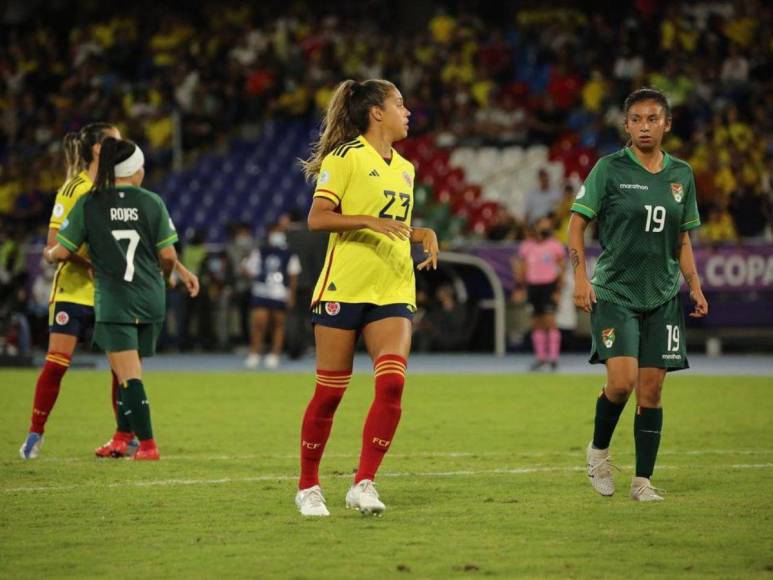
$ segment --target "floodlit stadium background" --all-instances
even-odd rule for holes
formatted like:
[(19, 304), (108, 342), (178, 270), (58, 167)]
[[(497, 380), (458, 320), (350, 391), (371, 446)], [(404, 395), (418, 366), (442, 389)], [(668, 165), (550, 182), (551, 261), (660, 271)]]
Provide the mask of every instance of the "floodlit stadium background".
[[(396, 146), (418, 168), (413, 222), (436, 229), (444, 251), (438, 273), (418, 276), (420, 317), (446, 328), (440, 336), (417, 323), (415, 351), (529, 353), (529, 308), (513, 302), (511, 258), (527, 232), (539, 191), (539, 171), (545, 171), (559, 238), (565, 239), (568, 205), (596, 159), (623, 146), (621, 102), (635, 88), (652, 85), (665, 91), (673, 107), (673, 130), (664, 148), (691, 163), (695, 171), (703, 227), (694, 235), (698, 265), (712, 312), (706, 320), (688, 322), (691, 352), (712, 354), (770, 351), (773, 341), (773, 232), (770, 225), (773, 184), (771, 10), (762, 2), (666, 2), (643, 0), (619, 3), (471, 2), (202, 3), (179, 11), (159, 3), (7, 2), (3, 6), (0, 40), (0, 264), (0, 342), (6, 361), (32, 364), (45, 345), (50, 272), (39, 260), (55, 191), (63, 181), (62, 136), (91, 121), (110, 121), (144, 148), (148, 158), (146, 186), (162, 195), (180, 232), (182, 260), (201, 276), (203, 291), (196, 301), (171, 290), (162, 352), (244, 352), (248, 281), (239, 275), (237, 266), (271, 223), (282, 222), (303, 263), (297, 308), (288, 322), (287, 358), (311, 361), (313, 350), (305, 310), (323, 258), (324, 238), (306, 233), (304, 223), (312, 186), (304, 182), (296, 160), (306, 155), (334, 86), (342, 79), (384, 77), (398, 84), (412, 112), (410, 137)], [(588, 347), (588, 318), (573, 308), (569, 276), (558, 316), (566, 350), (582, 355)], [(452, 298), (443, 311), (439, 295), (451, 288)]]

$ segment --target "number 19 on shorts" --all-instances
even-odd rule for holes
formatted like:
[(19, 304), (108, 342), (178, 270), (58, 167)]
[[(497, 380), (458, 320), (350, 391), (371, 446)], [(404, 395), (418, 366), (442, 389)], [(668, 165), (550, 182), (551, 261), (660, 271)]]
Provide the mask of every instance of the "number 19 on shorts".
[(670, 352), (675, 352), (679, 351), (680, 334), (678, 325), (666, 325), (667, 335), (667, 350)]

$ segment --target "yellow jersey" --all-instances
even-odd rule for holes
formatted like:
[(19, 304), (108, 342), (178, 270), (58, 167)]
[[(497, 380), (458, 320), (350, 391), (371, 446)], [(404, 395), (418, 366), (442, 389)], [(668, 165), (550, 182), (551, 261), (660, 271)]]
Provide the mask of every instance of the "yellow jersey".
[[(330, 234), (325, 262), (313, 294), (312, 306), (322, 301), (332, 301), (350, 303), (367, 303), (379, 305), (405, 303), (415, 308), (415, 286), (414, 269), (409, 240), (391, 240), (385, 235), (366, 229)], [(323, 159), (314, 194), (334, 202), (342, 215), (364, 215), (399, 220), (410, 226), (414, 199), (413, 190), (415, 171), (414, 166), (393, 149), (391, 158), (388, 163), (368, 142), (362, 135), (337, 147)]]
[[(89, 306), (94, 306), (94, 284), (85, 267), (73, 261), (67, 261), (59, 264), (53, 280), (49, 302), (69, 302)], [(56, 197), (49, 224), (50, 229), (60, 229), (67, 216), (77, 200), (88, 192), (92, 187), (92, 182), (87, 173), (84, 171), (66, 182), (58, 191)], [(84, 244), (76, 253), (88, 259), (88, 251)]]

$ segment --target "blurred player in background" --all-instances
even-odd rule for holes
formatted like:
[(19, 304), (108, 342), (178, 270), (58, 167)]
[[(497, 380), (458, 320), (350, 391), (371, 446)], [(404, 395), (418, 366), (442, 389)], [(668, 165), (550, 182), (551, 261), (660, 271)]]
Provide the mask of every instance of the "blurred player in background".
[(401, 403), (411, 339), (411, 320), (415, 311), (415, 282), (410, 243), (422, 243), (426, 257), (418, 268), (436, 267), (438, 247), (433, 230), (410, 227), (413, 203), (414, 167), (391, 147), (394, 142), (407, 137), (409, 112), (398, 89), (385, 80), (346, 81), (338, 86), (327, 109), (319, 142), (314, 145), (310, 159), (302, 164), (308, 178), (316, 177), (316, 187), (308, 221), (310, 230), (330, 232), (326, 261), (313, 294), (312, 321), (315, 326), (317, 377), (316, 390), (306, 410), (301, 433), (301, 475), (295, 503), (304, 516), (329, 516), (319, 484), (318, 469), (335, 413), (351, 377), (355, 343), (360, 332), (375, 366), (375, 397), (364, 425), (360, 460), (353, 484), (346, 496), (346, 506), (368, 514), (381, 514), (385, 508), (373, 484), (377, 470), (392, 442), (401, 414)]
[(520, 245), (515, 266), (515, 278), (520, 287), (515, 301), (523, 302), (526, 298), (532, 307), (532, 343), (536, 359), (530, 369), (536, 371), (549, 364), (552, 371), (556, 370), (560, 353), (561, 333), (557, 326), (555, 314), (560, 295), (565, 265), (565, 248), (553, 235), (553, 219), (549, 216), (538, 218), (533, 227), (533, 237), (526, 240)]
[(134, 460), (158, 460), (159, 453), (153, 436), (149, 405), (141, 377), (141, 357), (153, 356), (165, 314), (165, 280), (175, 271), (193, 297), (198, 293), (198, 279), (179, 263), (174, 245), (178, 237), (163, 201), (158, 195), (140, 187), (144, 174), (144, 156), (137, 144), (108, 137), (103, 141), (97, 176), (90, 194), (82, 197), (75, 205), (56, 236), (57, 243), (44, 253), (49, 262), (67, 261), (83, 244), (87, 244), (95, 273), (95, 318), (94, 343), (107, 352), (111, 367), (119, 380), (119, 413), (125, 417), (139, 440), (139, 448), (134, 455)]
[[(697, 272), (689, 232), (700, 225), (693, 172), (690, 165), (660, 150), (663, 137), (671, 128), (670, 106), (661, 91), (644, 88), (634, 92), (625, 100), (625, 130), (631, 138), (627, 147), (598, 161), (576, 196), (569, 228), (570, 261), (575, 275), (575, 305), (591, 313), (592, 343), (591, 363), (605, 363), (608, 379), (597, 401), (593, 439), (587, 449), (588, 476), (594, 489), (603, 496), (611, 496), (615, 491), (609, 455), (609, 445), (620, 415), (630, 394), (635, 390), (637, 407), (634, 425), (636, 456), (636, 473), (631, 486), (631, 498), (638, 501), (659, 501), (663, 499), (651, 483), (661, 436), (663, 417), (661, 394), (666, 372), (689, 368), (686, 353), (684, 316), (679, 298), (680, 270), (683, 275), (695, 308), (689, 316), (699, 318), (707, 315), (708, 309)], [(590, 282), (585, 269), (584, 231), (592, 219), (598, 219), (602, 252)]]
[(277, 369), (284, 344), (287, 309), (293, 308), (295, 303), (298, 276), (301, 272), (301, 265), (298, 257), (288, 249), (286, 237), (282, 227), (276, 223), (269, 228), (266, 245), (253, 251), (244, 262), (242, 271), (252, 279), (251, 292), (250, 331), (250, 352), (245, 362), (245, 368), (254, 369), (259, 366), (264, 349), (266, 331), (270, 328), (271, 334), (271, 351), (265, 358), (265, 366), (269, 369)]
[[(34, 459), (39, 455), (46, 423), (58, 397), (62, 379), (68, 368), (78, 340), (90, 333), (94, 322), (94, 287), (87, 248), (83, 247), (68, 260), (59, 264), (51, 287), (49, 313), (49, 343), (44, 365), (36, 384), (31, 422), (28, 435), (20, 450), (20, 456), (25, 459)], [(91, 189), (96, 175), (102, 141), (107, 137), (120, 138), (119, 130), (109, 123), (93, 123), (85, 126), (77, 133), (71, 132), (65, 136), (63, 144), (67, 168), (66, 181), (57, 194), (50, 221), (47, 242), (48, 249), (56, 243), (56, 235), (75, 203)], [(116, 434), (111, 442), (97, 449), (96, 454), (101, 457), (115, 457), (129, 455), (136, 450), (136, 443), (127, 422), (117, 411), (117, 378), (113, 375), (112, 396), (117, 425)], [(117, 438), (122, 442), (118, 446), (111, 443)]]

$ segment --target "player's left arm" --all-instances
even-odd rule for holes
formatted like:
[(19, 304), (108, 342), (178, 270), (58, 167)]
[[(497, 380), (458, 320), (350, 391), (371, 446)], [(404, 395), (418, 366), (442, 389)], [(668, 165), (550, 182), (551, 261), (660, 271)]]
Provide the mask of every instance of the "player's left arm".
[(689, 231), (696, 228), (701, 224), (697, 204), (697, 193), (693, 174), (690, 172), (685, 199), (685, 209), (681, 224), (677, 252), (681, 272), (689, 289), (690, 297), (694, 304), (694, 309), (689, 316), (695, 318), (700, 318), (708, 315), (708, 303), (702, 292), (700, 280), (697, 269), (690, 237)]
[(411, 229), (410, 238), (410, 243), (422, 244), (424, 253), (428, 257), (417, 266), (417, 270), (429, 269), (430, 265), (434, 271), (437, 269), (437, 262), (439, 250), (437, 237), (434, 231), (429, 228), (418, 227)]
[(690, 237), (689, 231), (682, 231), (680, 234), (679, 247), (679, 263), (682, 274), (689, 289), (690, 297), (694, 304), (694, 310), (688, 316), (695, 318), (700, 318), (708, 315), (708, 303), (702, 292), (700, 280), (697, 269)]
[(59, 243), (55, 243), (53, 246), (45, 248), (43, 254), (46, 261), (51, 264), (55, 264), (60, 262), (69, 260), (74, 253)]

